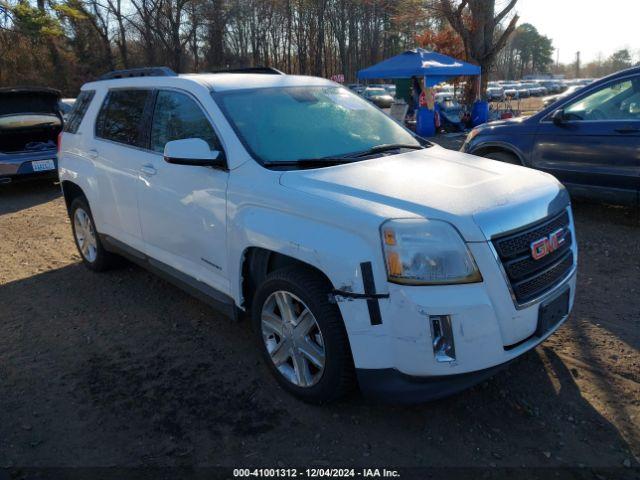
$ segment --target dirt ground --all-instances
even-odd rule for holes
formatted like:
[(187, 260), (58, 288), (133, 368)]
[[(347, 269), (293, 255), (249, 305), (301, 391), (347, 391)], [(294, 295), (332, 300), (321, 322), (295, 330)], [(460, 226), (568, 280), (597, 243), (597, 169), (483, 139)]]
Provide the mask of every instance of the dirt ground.
[(319, 407), (304, 404), (283, 393), (260, 360), (246, 323), (233, 323), (190, 296), (141, 269), (130, 265), (104, 274), (93, 273), (82, 266), (72, 240), (70, 225), (58, 187), (48, 184), (24, 184), (0, 189), (0, 467), (39, 466), (288, 466), (438, 466), (615, 468), (594, 478), (620, 478), (639, 474), (640, 442), (640, 215), (637, 210), (580, 203), (574, 204), (580, 252), (577, 300), (571, 318), (552, 338), (491, 379), (454, 397), (418, 406), (371, 405), (356, 394), (338, 404)]

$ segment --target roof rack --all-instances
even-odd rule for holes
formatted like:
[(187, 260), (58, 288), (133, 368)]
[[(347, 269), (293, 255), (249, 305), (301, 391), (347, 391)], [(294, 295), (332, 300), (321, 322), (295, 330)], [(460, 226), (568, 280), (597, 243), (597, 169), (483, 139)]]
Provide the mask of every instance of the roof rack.
[(140, 77), (160, 76), (169, 77), (177, 76), (177, 73), (168, 67), (141, 67), (143, 68), (138, 68), (119, 70), (112, 71), (105, 74), (98, 78), (98, 80), (106, 80), (127, 78)]
[(227, 69), (213, 70), (207, 73), (245, 73), (262, 74), (285, 75), (285, 73), (275, 68), (271, 67), (259, 66), (253, 67), (244, 67)]

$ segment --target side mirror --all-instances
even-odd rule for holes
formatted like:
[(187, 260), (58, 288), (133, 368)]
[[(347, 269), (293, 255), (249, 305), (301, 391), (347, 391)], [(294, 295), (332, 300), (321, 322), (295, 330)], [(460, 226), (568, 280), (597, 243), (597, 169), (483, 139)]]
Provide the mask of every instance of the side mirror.
[(171, 141), (166, 144), (164, 150), (164, 160), (169, 163), (183, 165), (200, 166), (225, 167), (226, 163), (222, 152), (217, 150), (211, 150), (208, 144), (204, 140), (197, 138), (184, 139)]
[(554, 124), (559, 125), (565, 123), (566, 119), (564, 111), (562, 108), (556, 110), (552, 113), (551, 118)]

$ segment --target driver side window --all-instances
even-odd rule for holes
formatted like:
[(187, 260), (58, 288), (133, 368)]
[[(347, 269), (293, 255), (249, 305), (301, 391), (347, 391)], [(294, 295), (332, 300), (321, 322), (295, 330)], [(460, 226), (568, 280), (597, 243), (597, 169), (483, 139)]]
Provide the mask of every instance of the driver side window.
[(564, 109), (564, 114), (569, 121), (592, 120), (640, 120), (640, 76), (635, 78), (622, 80), (611, 83), (586, 96), (579, 99), (567, 105)]
[(219, 150), (219, 143), (216, 135), (211, 125), (198, 104), (186, 94), (173, 91), (158, 91), (151, 130), (151, 149), (156, 152), (162, 153), (166, 144), (170, 141), (192, 138), (198, 138), (207, 142), (212, 150)]

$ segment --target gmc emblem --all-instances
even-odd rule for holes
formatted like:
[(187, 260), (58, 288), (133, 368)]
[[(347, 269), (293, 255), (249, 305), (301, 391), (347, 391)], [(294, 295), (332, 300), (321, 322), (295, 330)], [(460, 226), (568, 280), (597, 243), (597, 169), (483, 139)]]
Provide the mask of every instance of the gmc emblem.
[(534, 260), (538, 260), (555, 251), (562, 246), (565, 242), (566, 233), (565, 228), (559, 228), (548, 236), (536, 240), (530, 244), (531, 251), (531, 255)]

